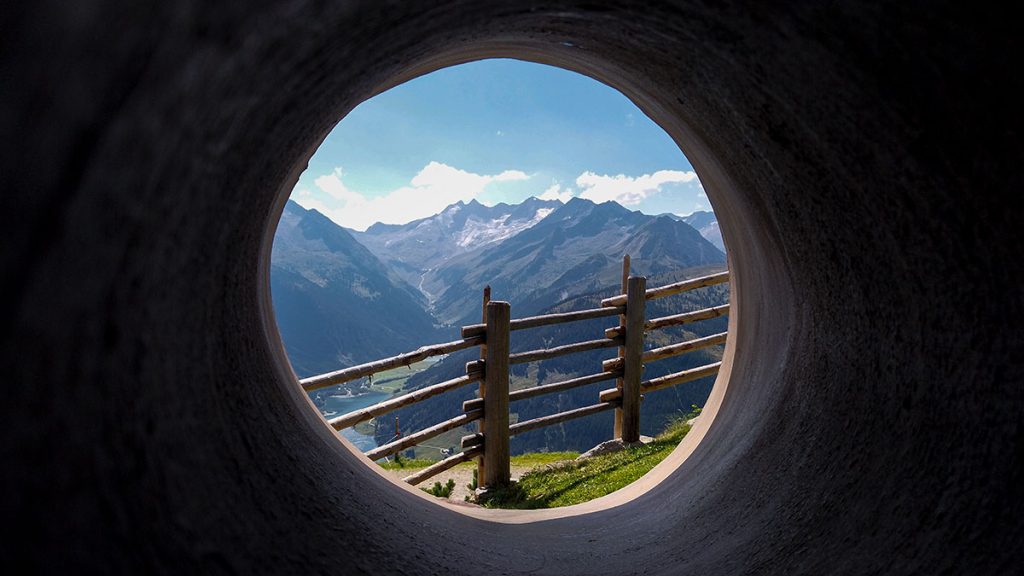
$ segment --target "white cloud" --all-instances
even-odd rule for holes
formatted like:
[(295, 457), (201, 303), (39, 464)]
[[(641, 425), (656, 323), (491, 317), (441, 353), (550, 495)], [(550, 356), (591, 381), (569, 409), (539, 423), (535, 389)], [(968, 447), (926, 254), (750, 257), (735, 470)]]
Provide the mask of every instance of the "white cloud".
[(294, 199), (306, 208), (315, 208), (340, 225), (362, 231), (373, 223), (378, 222), (401, 224), (438, 213), (445, 207), (459, 201), (467, 202), (479, 196), (490, 183), (529, 179), (529, 175), (517, 170), (507, 170), (495, 175), (481, 175), (455, 168), (433, 160), (413, 177), (409, 185), (399, 188), (381, 196), (367, 197), (348, 188), (342, 179), (344, 175), (341, 168), (337, 168), (331, 173), (315, 178), (314, 183), (323, 194), (318, 198), (300, 194)]
[(642, 175), (634, 178), (621, 174), (616, 176), (604, 175), (599, 175), (589, 171), (582, 174), (577, 178), (576, 183), (581, 190), (580, 197), (599, 203), (613, 200), (625, 206), (636, 205), (652, 195), (661, 191), (663, 186), (667, 184), (695, 182), (699, 185), (695, 172), (691, 171), (661, 170), (650, 174)]
[(558, 200), (564, 203), (569, 201), (573, 196), (573, 191), (570, 187), (561, 188), (559, 183), (556, 182), (537, 198), (541, 200)]
[(362, 198), (362, 196), (349, 190), (342, 181), (343, 171), (341, 167), (336, 167), (332, 173), (320, 176), (314, 180), (314, 184), (321, 190), (336, 200), (346, 201), (355, 201)]

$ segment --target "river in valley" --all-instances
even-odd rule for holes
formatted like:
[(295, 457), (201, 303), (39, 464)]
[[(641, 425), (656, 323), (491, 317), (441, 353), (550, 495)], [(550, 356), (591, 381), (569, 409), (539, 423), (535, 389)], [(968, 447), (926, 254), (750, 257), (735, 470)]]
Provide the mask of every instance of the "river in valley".
[[(311, 394), (315, 404), (320, 410), (324, 417), (328, 419), (356, 410), (376, 404), (390, 397), (386, 392), (373, 391), (353, 396), (347, 396), (335, 389), (330, 389)], [(365, 452), (378, 446), (373, 437), (358, 433), (352, 428), (347, 428), (341, 431), (342, 436), (354, 444), (360, 451)]]

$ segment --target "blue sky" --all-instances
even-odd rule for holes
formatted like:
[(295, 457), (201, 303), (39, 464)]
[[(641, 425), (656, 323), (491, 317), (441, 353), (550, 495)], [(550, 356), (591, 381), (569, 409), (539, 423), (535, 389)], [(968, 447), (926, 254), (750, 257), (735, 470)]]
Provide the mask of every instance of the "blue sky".
[(553, 67), (504, 59), (481, 61), (444, 69), (406, 83), (364, 102), (339, 122), (311, 159), (290, 197), (307, 208), (315, 208), (343, 226), (361, 230), (376, 222), (403, 223), (437, 213), (451, 203), (476, 199), (483, 204), (518, 203), (530, 196), (562, 199), (579, 196), (596, 201), (615, 200), (629, 208), (651, 214), (670, 212), (682, 215), (711, 208), (691, 165), (668, 135), (619, 92), (587, 77)]

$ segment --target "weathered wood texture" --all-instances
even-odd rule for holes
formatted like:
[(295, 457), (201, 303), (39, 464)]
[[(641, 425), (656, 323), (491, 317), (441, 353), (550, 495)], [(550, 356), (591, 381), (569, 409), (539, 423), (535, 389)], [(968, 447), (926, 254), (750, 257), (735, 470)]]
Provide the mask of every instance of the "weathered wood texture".
[[(628, 286), (628, 279), (630, 275), (630, 256), (626, 253), (623, 258), (621, 274), (620, 291), (623, 295), (627, 294)], [(622, 431), (622, 412), (621, 407), (616, 406), (613, 421), (613, 438), (620, 438)], [(625, 310), (623, 309), (619, 316), (619, 324), (620, 332), (613, 337), (619, 338), (624, 332), (624, 328), (626, 321)], [(625, 348), (621, 344), (617, 350), (617, 358), (623, 358), (625, 354)], [(616, 388), (621, 390), (623, 386), (623, 381), (620, 374), (616, 381)], [(608, 338), (608, 331), (606, 330), (606, 338)]]
[(484, 411), (478, 410), (469, 413), (463, 414), (420, 431), (406, 436), (372, 450), (364, 454), (371, 460), (376, 460), (391, 455), (448, 431), (468, 424), (482, 417)]
[[(645, 363), (664, 359), (684, 354), (695, 350), (726, 343), (728, 335), (727, 331), (709, 336), (653, 349), (645, 352), (641, 356), (641, 361)], [(602, 362), (602, 368), (607, 371), (621, 370), (623, 366), (623, 359), (610, 359)]]
[(509, 438), (509, 384), (510, 306), (508, 302), (492, 301), (487, 304), (487, 354), (485, 362), (484, 428), (485, 446), (483, 457), (485, 476), (479, 479), (482, 486), (494, 487), (507, 485), (510, 481), (509, 459), (510, 455)]
[(483, 344), (485, 339), (481, 336), (444, 343), (422, 347), (414, 351), (384, 359), (351, 367), (301, 380), (300, 384), (304, 390), (311, 391), (346, 382), (394, 368), (410, 365), (430, 357), (442, 355)]
[(592, 405), (551, 415), (533, 419), (517, 423), (511, 426), (509, 432), (512, 436), (539, 428), (599, 413), (614, 408), (616, 404), (603, 402), (601, 403)]
[[(729, 271), (724, 272), (687, 280), (651, 289), (646, 291), (646, 299), (649, 300), (665, 297), (701, 288), (728, 282), (729, 278)], [(613, 306), (619, 306), (625, 304), (627, 299), (625, 295), (620, 295), (608, 298), (602, 300), (601, 305), (606, 307)]]
[(481, 455), (482, 450), (478, 448), (453, 455), (413, 474), (404, 478), (403, 481), (414, 486), (434, 476), (462, 463), (467, 462)]
[(461, 450), (467, 450), (474, 447), (483, 446), (484, 440), (483, 433), (476, 433), (463, 436), (460, 441)]
[[(510, 325), (510, 330), (514, 331), (550, 325), (607, 317), (621, 313), (621, 307), (605, 307), (595, 309), (543, 315), (511, 320)], [(462, 327), (461, 332), (464, 339), (484, 334), (485, 330), (485, 324), (475, 324)]]
[[(486, 285), (483, 290), (481, 312), (481, 322), (480, 326), (486, 326), (487, 316), (487, 306), (491, 299), (491, 289), (490, 285)], [(485, 478), (484, 463), (481, 452), (477, 459), (477, 470), (478, 478)], [(482, 371), (483, 363), (486, 359), (487, 347), (486, 342), (479, 347), (479, 366)], [(481, 410), (483, 406), (483, 398), (485, 394), (485, 382), (481, 379), (478, 389), (478, 395), (481, 402), (480, 406)], [(477, 430), (482, 435), (484, 427), (484, 420), (482, 417), (477, 423)], [(471, 365), (467, 364), (466, 368), (468, 374)], [(486, 335), (485, 330), (479, 334)], [(464, 412), (469, 412), (469, 410), (464, 410)]]
[(643, 382), (641, 389), (643, 393), (651, 392), (712, 375), (717, 374), (721, 366), (721, 362), (717, 362), (712, 364), (683, 371), (671, 374)]
[(629, 277), (627, 287), (627, 301), (626, 310), (624, 355), (621, 360), (623, 373), (622, 380), (621, 420), (620, 437), (624, 442), (631, 443), (639, 440), (640, 432), (640, 386), (643, 367), (642, 359), (644, 332), (646, 277)]
[(621, 376), (622, 375), (614, 372), (604, 372), (543, 385), (519, 390), (510, 393), (510, 401), (516, 401), (547, 394), (559, 392), (607, 380)]
[[(622, 373), (612, 372), (594, 374), (510, 392), (510, 402), (526, 399), (567, 390), (620, 377)], [(463, 402), (463, 411), (467, 412), (483, 408), (483, 399), (475, 398)]]
[[(674, 373), (661, 377), (641, 382), (641, 393), (647, 393), (717, 374), (721, 365), (721, 361), (711, 364)], [(613, 388), (601, 392), (599, 398), (601, 402), (617, 402), (621, 397), (621, 391)]]
[(480, 372), (471, 374), (420, 389), (399, 397), (395, 398), (358, 410), (346, 414), (328, 421), (337, 431), (360, 423), (403, 407), (481, 380), (484, 375)]
[[(645, 322), (644, 327), (645, 331), (650, 331), (714, 318), (726, 315), (729, 311), (729, 303), (715, 307), (653, 319)], [(620, 326), (609, 328), (605, 330), (605, 338), (614, 338), (619, 337), (623, 331), (620, 321)]]
[(621, 342), (617, 339), (607, 339), (603, 338), (594, 340), (570, 344), (547, 349), (532, 350), (511, 355), (508, 360), (510, 364), (518, 364), (550, 359), (570, 354), (618, 346)]

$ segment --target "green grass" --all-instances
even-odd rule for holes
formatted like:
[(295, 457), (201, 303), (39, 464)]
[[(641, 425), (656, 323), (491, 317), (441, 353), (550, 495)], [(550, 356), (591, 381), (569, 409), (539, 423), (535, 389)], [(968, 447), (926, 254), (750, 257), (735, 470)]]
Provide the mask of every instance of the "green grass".
[[(580, 454), (576, 452), (547, 452), (543, 453), (535, 453), (512, 456), (510, 462), (512, 466), (521, 467), (536, 467), (575, 459)], [(436, 460), (421, 458), (411, 459), (403, 457), (400, 465), (395, 463), (393, 459), (386, 462), (380, 460), (379, 465), (387, 470), (424, 468), (437, 462)], [(476, 462), (464, 462), (455, 467), (475, 468)]]
[(429, 368), (439, 360), (436, 358), (430, 358), (406, 367), (400, 367), (381, 372), (374, 376), (370, 385), (370, 389), (390, 394), (394, 394), (400, 391), (410, 377)]
[[(533, 467), (517, 483), (508, 488), (492, 491), (483, 504), (487, 508), (534, 509), (567, 506), (584, 502), (609, 494), (642, 477), (671, 453), (690, 430), (687, 419), (700, 411), (672, 423), (664, 431), (648, 444), (578, 461), (576, 452), (553, 452), (524, 454), (511, 457), (511, 465), (520, 468)], [(400, 464), (392, 460), (379, 463), (382, 468), (389, 470), (407, 469), (411, 470), (420, 469), (433, 464), (435, 460), (402, 458)], [(477, 466), (473, 461), (456, 466), (469, 468)]]
[(360, 423), (353, 426), (354, 431), (365, 436), (373, 436), (375, 433), (375, 428), (374, 424), (370, 421), (366, 421)]
[[(665, 431), (649, 444), (587, 459), (536, 469), (522, 476), (519, 482), (508, 488), (494, 491), (483, 504), (489, 508), (532, 509), (567, 506), (584, 502), (609, 494), (631, 483), (644, 475), (671, 453), (690, 429), (685, 420), (679, 420), (668, 427)], [(525, 456), (544, 456), (531, 454)]]
[(412, 447), (411, 449), (414, 453), (414, 458), (435, 462), (439, 461), (445, 457), (438, 448), (446, 448), (458, 450), (460, 445), (462, 436), (470, 432), (466, 427), (460, 427), (441, 434), (433, 438), (428, 440), (423, 444)]
[(420, 459), (414, 459), (402, 458), (401, 460), (396, 462), (393, 458), (386, 461), (380, 461), (379, 464), (383, 469), (388, 470), (411, 469), (411, 470), (424, 468), (435, 463), (435, 461)]
[(511, 465), (516, 466), (525, 467), (529, 466), (536, 467), (569, 460), (573, 460), (579, 456), (579, 452), (543, 452), (541, 453), (531, 453), (513, 456), (510, 459)]

